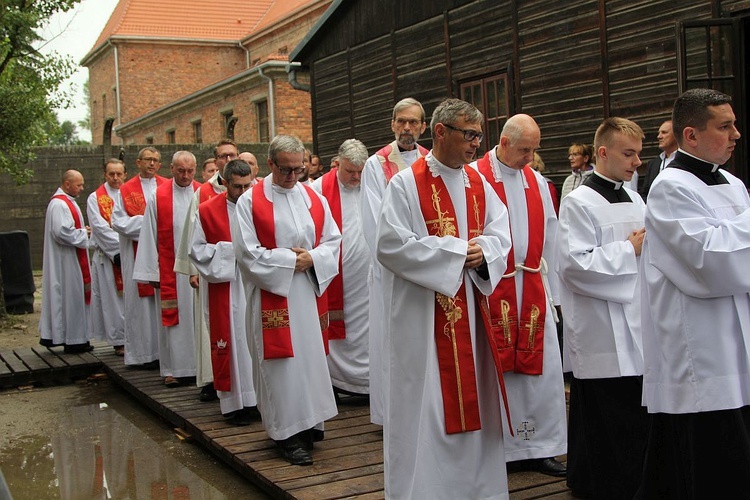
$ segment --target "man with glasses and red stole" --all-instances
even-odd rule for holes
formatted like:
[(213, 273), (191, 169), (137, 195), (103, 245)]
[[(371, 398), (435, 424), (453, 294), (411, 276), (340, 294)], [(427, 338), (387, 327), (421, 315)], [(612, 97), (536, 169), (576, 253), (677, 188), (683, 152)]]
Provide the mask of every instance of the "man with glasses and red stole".
[(322, 439), (321, 422), (336, 415), (337, 410), (326, 360), (328, 320), (326, 290), (338, 272), (341, 235), (325, 199), (311, 188), (297, 181), (303, 170), (304, 145), (297, 137), (279, 134), (269, 145), (268, 164), (271, 173), (237, 200), (236, 216), (232, 224), (232, 238), (247, 297), (246, 326), (248, 342), (254, 365), (253, 372), (258, 405), (267, 434), (277, 443), (284, 458), (294, 465), (310, 465), (313, 461), (311, 453), (314, 441)]
[(140, 174), (121, 185), (119, 196), (115, 197), (115, 204), (112, 216), (112, 228), (120, 234), (120, 256), (123, 281), (125, 328), (125, 352), (124, 361), (126, 365), (144, 365), (149, 368), (158, 368), (159, 352), (159, 334), (161, 330), (155, 299), (155, 292), (152, 286), (147, 284), (139, 284), (133, 281), (133, 270), (143, 218), (146, 208), (147, 200), (155, 193), (157, 186), (168, 180), (156, 174), (161, 167), (160, 153), (155, 148), (148, 146), (140, 150), (136, 162)]
[(432, 116), (433, 151), (393, 177), (387, 187), (378, 224), (377, 257), (382, 266), (385, 313), (385, 363), (390, 367), (385, 380), (384, 453), (386, 498), (507, 498), (508, 489), (503, 446), (502, 411), (506, 411), (501, 369), (494, 339), (488, 334), (479, 303), (490, 294), (503, 275), (511, 243), (507, 212), (492, 188), (477, 171), (467, 166), (481, 143), (483, 116), (472, 104), (456, 99), (447, 99), (436, 108)]

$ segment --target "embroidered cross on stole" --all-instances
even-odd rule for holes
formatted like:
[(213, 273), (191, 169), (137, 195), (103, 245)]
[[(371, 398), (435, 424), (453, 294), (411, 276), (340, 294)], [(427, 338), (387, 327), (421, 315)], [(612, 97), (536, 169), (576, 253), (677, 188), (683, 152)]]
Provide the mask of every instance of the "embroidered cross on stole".
[[(472, 344), (471, 329), (467, 308), (476, 306), (468, 303), (465, 283), (462, 282), (457, 294), (451, 297), (435, 292), (434, 334), (437, 350), (446, 433), (450, 434), (477, 430), (481, 429), (478, 396)], [(433, 177), (424, 158), (420, 158), (412, 166), (420, 202), (420, 206), (429, 234), (441, 237), (451, 236), (459, 237), (455, 209), (442, 177)], [(481, 176), (473, 169), (464, 167), (470, 182), (466, 190), (467, 222), (470, 239), (482, 234), (485, 220), (485, 194)], [(487, 338), (490, 345), (507, 416), (510, 422), (510, 417), (497, 347), (492, 336), (487, 332)], [(476, 297), (481, 295), (475, 291)]]
[[(543, 370), (544, 327), (547, 305), (547, 299), (541, 272), (541, 263), (545, 229), (544, 208), (538, 183), (532, 169), (527, 166), (521, 172), (525, 177), (528, 188), (524, 189), (528, 215), (528, 248), (523, 271), (523, 293), (520, 314), (518, 310), (515, 277), (516, 265), (513, 248), (509, 254), (507, 264), (508, 273), (503, 278), (483, 306), (484, 311), (489, 314), (491, 329), (501, 352), (503, 370), (532, 375), (541, 375)], [(489, 155), (494, 154), (494, 148), (477, 162), (479, 171), (491, 184), (503, 203), (508, 206), (504, 183), (495, 182)]]

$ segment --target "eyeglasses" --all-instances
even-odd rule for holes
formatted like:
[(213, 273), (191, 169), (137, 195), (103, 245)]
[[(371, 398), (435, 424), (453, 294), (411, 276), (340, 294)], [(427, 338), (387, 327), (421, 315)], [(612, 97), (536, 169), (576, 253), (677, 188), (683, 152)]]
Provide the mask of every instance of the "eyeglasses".
[(449, 124), (443, 123), (444, 126), (452, 130), (462, 132), (464, 140), (471, 142), (477, 139), (481, 142), (483, 140), (484, 134), (480, 132), (475, 132), (477, 131), (467, 129), (463, 129), (453, 126)]
[(239, 157), (237, 154), (233, 153), (224, 153), (226, 154), (217, 155), (217, 159), (230, 160), (235, 159)]
[(296, 175), (300, 175), (301, 174), (305, 171), (305, 167), (298, 167), (294, 168), (290, 167), (280, 167), (279, 165), (274, 162), (274, 164), (278, 169), (281, 175), (286, 177), (293, 173)]
[(580, 156), (584, 156), (580, 153), (574, 152), (576, 153), (569, 153), (569, 155), (567, 156), (571, 157), (571, 156), (575, 157)]
[(395, 121), (398, 125), (403, 127), (404, 126), (408, 125), (414, 128), (418, 127), (421, 123), (421, 121), (416, 119), (411, 119), (397, 118)]
[(147, 158), (140, 158), (139, 161), (146, 163), (160, 163), (160, 158), (149, 157)]

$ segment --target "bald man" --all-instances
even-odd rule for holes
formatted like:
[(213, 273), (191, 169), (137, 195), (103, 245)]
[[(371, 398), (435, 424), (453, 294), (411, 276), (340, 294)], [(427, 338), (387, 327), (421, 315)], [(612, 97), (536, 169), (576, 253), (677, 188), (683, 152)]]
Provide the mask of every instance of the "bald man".
[(251, 169), (251, 174), (253, 181), (253, 185), (258, 182), (257, 176), (259, 172), (259, 167), (258, 162), (256, 156), (252, 153), (246, 151), (239, 154), (239, 158), (249, 164)]
[(556, 325), (558, 297), (558, 281), (554, 263), (556, 239), (558, 223), (547, 181), (529, 166), (541, 139), (540, 128), (531, 116), (519, 114), (508, 119), (501, 133), (499, 144), (474, 164), (494, 189), (508, 209), (513, 246), (509, 255), (506, 273), (488, 300), (492, 328), (499, 343), (512, 422), (504, 426), (504, 449), (509, 471), (532, 470), (553, 476), (566, 476), (566, 467), (553, 457), (566, 454), (567, 446), (565, 394)]
[(63, 345), (65, 353), (77, 353), (93, 350), (88, 341), (87, 326), (91, 293), (91, 278), (88, 251), (90, 228), (84, 224), (83, 214), (75, 200), (84, 189), (84, 179), (81, 173), (75, 170), (69, 170), (63, 175), (62, 183), (53, 196), (48, 205), (45, 219), (43, 261), (43, 287), (42, 308), (39, 328), (41, 345), (49, 347)]

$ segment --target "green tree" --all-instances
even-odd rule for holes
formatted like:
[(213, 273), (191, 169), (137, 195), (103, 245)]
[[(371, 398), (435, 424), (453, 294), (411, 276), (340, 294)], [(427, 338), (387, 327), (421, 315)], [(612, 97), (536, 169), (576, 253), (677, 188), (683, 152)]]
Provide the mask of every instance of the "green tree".
[(9, 173), (18, 184), (26, 183), (34, 173), (25, 166), (34, 158), (33, 147), (47, 144), (49, 140), (48, 131), (54, 130), (58, 123), (53, 108), (63, 109), (69, 105), (69, 95), (59, 90), (60, 84), (71, 75), (75, 66), (73, 60), (56, 54), (44, 55), (34, 46), (41, 41), (38, 31), (55, 12), (66, 12), (81, 0), (0, 0), (0, 104), (0, 172)]

